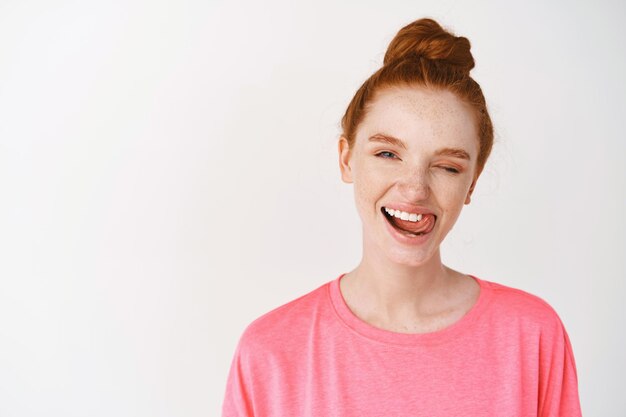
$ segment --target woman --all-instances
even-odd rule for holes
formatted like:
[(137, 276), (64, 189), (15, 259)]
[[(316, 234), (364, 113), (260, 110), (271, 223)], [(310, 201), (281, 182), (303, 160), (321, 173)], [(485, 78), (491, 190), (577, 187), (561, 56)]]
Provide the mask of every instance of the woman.
[(224, 416), (580, 416), (576, 368), (568, 335), (556, 312), (538, 296), (451, 269), (442, 263), (439, 247), (470, 198), (492, 148), (493, 129), (480, 86), (468, 75), (474, 64), (468, 39), (450, 34), (432, 19), (421, 19), (402, 28), (388, 47), (383, 66), (360, 87), (342, 119), (342, 132), (338, 144), (342, 181), (354, 184), (355, 200), (363, 225), (363, 255), (359, 266), (305, 295), (263, 315), (248, 326), (240, 340), (232, 363), (223, 408)]

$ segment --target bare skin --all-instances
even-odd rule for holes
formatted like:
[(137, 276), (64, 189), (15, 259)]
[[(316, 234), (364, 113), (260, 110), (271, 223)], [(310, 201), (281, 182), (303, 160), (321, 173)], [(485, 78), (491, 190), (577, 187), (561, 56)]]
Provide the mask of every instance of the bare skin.
[(415, 298), (420, 306), (418, 311), (406, 311), (402, 314), (385, 307), (384, 302), (378, 297), (372, 296), (377, 292), (367, 289), (355, 276), (354, 271), (345, 274), (340, 283), (341, 292), (350, 310), (359, 318), (375, 327), (400, 333), (426, 333), (438, 331), (450, 326), (462, 318), (475, 304), (479, 296), (480, 289), (475, 280), (464, 274), (445, 267), (449, 272), (450, 283)]
[[(347, 304), (357, 317), (376, 327), (402, 333), (422, 333), (440, 330), (453, 324), (466, 314), (478, 300), (480, 288), (474, 279), (444, 265), (441, 260), (440, 245), (455, 223), (464, 204), (468, 204), (477, 180), (475, 176), (479, 142), (475, 120), (471, 108), (449, 91), (427, 89), (420, 87), (400, 87), (379, 92), (358, 129), (354, 146), (350, 149), (345, 138), (339, 140), (339, 161), (343, 182), (354, 184), (356, 206), (363, 224), (363, 255), (360, 264), (342, 278), (340, 289)], [(389, 232), (382, 208), (394, 202), (426, 207), (437, 215), (435, 227), (426, 241), (417, 245), (410, 245), (399, 241)], [(404, 146), (376, 142), (370, 139), (380, 133), (400, 139)], [(469, 159), (438, 153), (441, 148), (461, 149), (469, 155)]]

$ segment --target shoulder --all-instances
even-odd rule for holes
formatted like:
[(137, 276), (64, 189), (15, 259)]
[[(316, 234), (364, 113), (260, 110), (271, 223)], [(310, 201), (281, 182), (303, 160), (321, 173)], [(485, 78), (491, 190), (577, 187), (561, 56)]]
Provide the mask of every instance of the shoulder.
[(543, 298), (537, 295), (521, 289), (490, 281), (483, 280), (486, 286), (492, 293), (492, 310), (496, 312), (504, 318), (512, 321), (535, 326), (545, 329), (556, 329), (563, 326), (561, 320), (555, 309)]
[(280, 345), (293, 344), (295, 340), (306, 335), (308, 330), (318, 316), (320, 311), (328, 301), (328, 287), (330, 283), (326, 283), (311, 291), (279, 306), (263, 314), (251, 322), (245, 329), (240, 339), (240, 349), (250, 348), (258, 352)]

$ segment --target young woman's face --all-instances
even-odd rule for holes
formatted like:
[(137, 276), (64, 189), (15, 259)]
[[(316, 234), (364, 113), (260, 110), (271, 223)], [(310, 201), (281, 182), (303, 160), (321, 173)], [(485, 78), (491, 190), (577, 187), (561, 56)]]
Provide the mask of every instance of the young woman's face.
[[(415, 266), (424, 264), (439, 250), (439, 246), (456, 221), (464, 204), (468, 204), (475, 184), (474, 177), (479, 146), (475, 119), (471, 108), (447, 90), (432, 90), (419, 87), (397, 87), (378, 92), (357, 132), (354, 147), (350, 151), (346, 139), (342, 137), (339, 142), (340, 167), (343, 182), (354, 183), (355, 200), (363, 225), (365, 249), (383, 253), (395, 262)], [(385, 207), (423, 215), (420, 221), (403, 224), (423, 227), (435, 222), (431, 231), (416, 237), (404, 234), (395, 228), (385, 214)], [(416, 220), (414, 214), (408, 220)]]

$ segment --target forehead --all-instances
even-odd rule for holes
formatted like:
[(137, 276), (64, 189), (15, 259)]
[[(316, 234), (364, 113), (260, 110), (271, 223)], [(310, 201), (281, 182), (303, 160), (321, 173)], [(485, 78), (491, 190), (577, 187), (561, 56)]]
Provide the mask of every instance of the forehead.
[(437, 90), (420, 87), (394, 87), (378, 92), (368, 107), (366, 116), (361, 125), (357, 137), (363, 136), (362, 143), (366, 142), (368, 137), (377, 133), (383, 133), (399, 138), (405, 142), (409, 148), (415, 144), (422, 146), (429, 144), (437, 147), (444, 146), (451, 146), (464, 147), (473, 155), (477, 153), (478, 142), (477, 127), (474, 113), (471, 107), (460, 99), (453, 93), (447, 90)]

